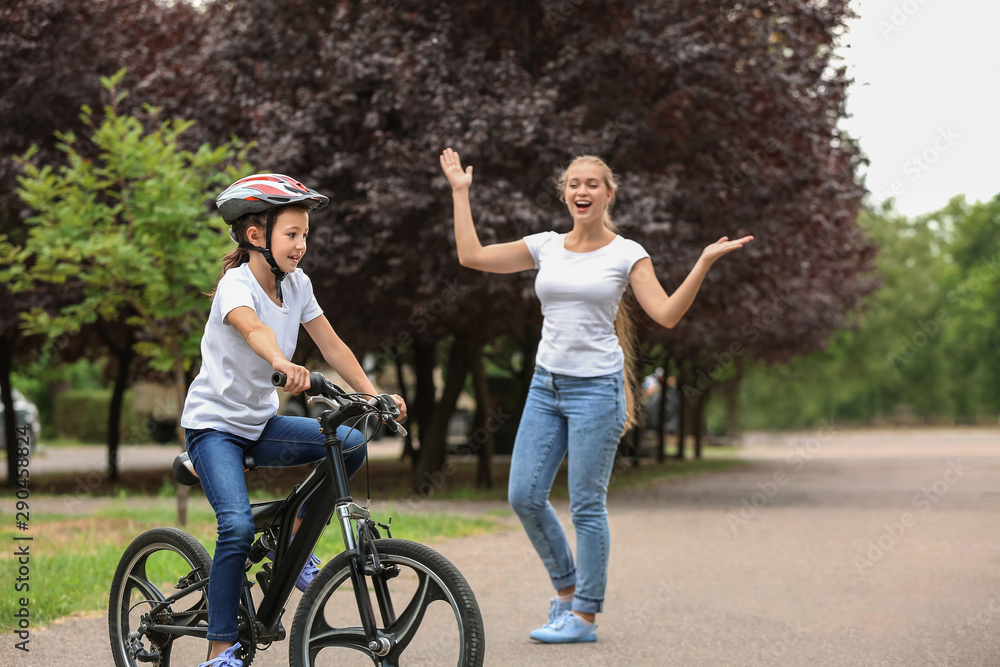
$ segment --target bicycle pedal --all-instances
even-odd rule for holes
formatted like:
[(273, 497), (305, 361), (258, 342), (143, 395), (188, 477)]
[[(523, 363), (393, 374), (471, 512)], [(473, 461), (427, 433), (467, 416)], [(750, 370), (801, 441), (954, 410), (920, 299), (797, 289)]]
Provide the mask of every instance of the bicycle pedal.
[(148, 652), (144, 650), (141, 650), (136, 653), (135, 657), (139, 662), (148, 663), (159, 663), (161, 657), (159, 652)]

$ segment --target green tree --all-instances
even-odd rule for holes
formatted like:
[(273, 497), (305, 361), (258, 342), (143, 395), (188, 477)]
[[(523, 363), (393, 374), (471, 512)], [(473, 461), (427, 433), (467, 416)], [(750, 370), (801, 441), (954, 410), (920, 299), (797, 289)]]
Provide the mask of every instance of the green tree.
[(971, 419), (984, 414), (995, 418), (1000, 411), (1000, 230), (1000, 195), (987, 202), (968, 203), (964, 197), (953, 198), (946, 207), (935, 215), (936, 221), (951, 234), (952, 240), (949, 248), (953, 271), (946, 287), (944, 311), (948, 318), (942, 337), (952, 365), (947, 376), (948, 388), (955, 399), (954, 411), (956, 419)]
[[(58, 135), (66, 163), (57, 167), (32, 163), (33, 149), (20, 161), (25, 174), (19, 177), (19, 195), (35, 213), (27, 219), (28, 235), (22, 247), (10, 249), (12, 264), (2, 274), (13, 291), (31, 290), (40, 284), (56, 284), (81, 289), (81, 299), (52, 313), (36, 307), (23, 318), (28, 333), (43, 333), (53, 338), (99, 320), (119, 322), (136, 330), (135, 352), (147, 358), (154, 369), (171, 373), (180, 406), (186, 390), (186, 376), (199, 356), (200, 339), (210, 302), (206, 297), (220, 269), (219, 259), (231, 244), (221, 219), (207, 205), (225, 185), (250, 172), (244, 158), (246, 147), (235, 141), (216, 147), (205, 144), (193, 152), (178, 148), (178, 137), (193, 124), (186, 120), (159, 120), (159, 109), (144, 107), (152, 130), (147, 130), (139, 116), (118, 114), (118, 106), (127, 94), (115, 91), (125, 71), (101, 80), (112, 99), (100, 120), (84, 105), (81, 118), (90, 136), (78, 137), (72, 132)], [(80, 152), (84, 144), (92, 159)]]
[[(191, 52), (204, 33), (199, 24), (204, 14), (188, 3), (163, 3), (156, 0), (19, 0), (0, 4), (0, 100), (0, 235), (7, 235), (12, 243), (23, 244), (28, 212), (16, 192), (19, 168), (16, 159), (32, 146), (39, 148), (34, 160), (50, 164), (59, 163), (64, 155), (56, 148), (55, 130), (84, 130), (77, 117), (80, 105), (100, 98), (100, 75), (113, 75), (125, 62), (131, 66), (125, 83), (143, 99), (170, 91), (171, 97), (184, 97), (178, 87), (197, 78), (183, 75), (180, 55)], [(82, 340), (96, 336), (109, 341), (120, 339), (120, 332), (105, 331), (102, 325), (84, 327), (79, 335), (65, 335), (42, 346), (36, 338), (21, 336), (21, 313), (36, 307), (50, 310), (79, 299), (70, 288), (44, 288), (13, 294), (0, 283), (0, 299), (5, 307), (0, 316), (0, 394), (5, 408), (6, 440), (13, 442), (12, 372), (33, 375), (47, 364), (97, 355), (108, 357), (117, 368), (112, 377), (123, 375), (129, 365), (129, 349), (109, 343), (88, 349)], [(16, 471), (13, 447), (8, 449), (8, 471)], [(79, 149), (84, 157), (91, 157), (92, 144), (82, 144)], [(112, 412), (120, 396), (117, 385)]]
[(882, 285), (848, 327), (833, 336), (826, 350), (798, 358), (781, 367), (754, 366), (744, 396), (748, 405), (748, 425), (754, 427), (805, 427), (824, 419), (866, 423), (880, 419), (894, 419), (901, 413), (912, 413), (926, 422), (944, 417), (963, 423), (1000, 412), (1000, 260), (1000, 238), (996, 223), (1000, 213), (1000, 199), (970, 205), (963, 197), (956, 197), (942, 210), (912, 219), (894, 214), (891, 209), (863, 212), (859, 223), (879, 246), (876, 274)]

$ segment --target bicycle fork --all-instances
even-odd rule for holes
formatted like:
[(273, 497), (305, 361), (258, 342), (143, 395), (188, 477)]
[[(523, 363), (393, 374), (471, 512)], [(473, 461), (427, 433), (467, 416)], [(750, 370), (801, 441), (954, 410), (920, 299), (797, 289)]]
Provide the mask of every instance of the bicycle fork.
[[(352, 502), (337, 505), (336, 512), (343, 535), (346, 550), (353, 555), (350, 561), (350, 574), (363, 629), (369, 650), (375, 655), (381, 657), (386, 656), (393, 647), (389, 639), (378, 632), (375, 615), (368, 592), (367, 577), (370, 576), (383, 625), (388, 628), (396, 619), (386, 580), (398, 574), (398, 568), (388, 568), (379, 561), (378, 555), (372, 544), (374, 529), (367, 509)], [(357, 525), (357, 534), (354, 532), (355, 521)]]

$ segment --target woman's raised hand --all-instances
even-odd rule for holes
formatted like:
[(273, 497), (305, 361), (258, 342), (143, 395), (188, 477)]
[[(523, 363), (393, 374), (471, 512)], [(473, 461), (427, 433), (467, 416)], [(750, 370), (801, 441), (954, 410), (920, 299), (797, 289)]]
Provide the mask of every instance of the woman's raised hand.
[(441, 167), (453, 190), (457, 190), (468, 189), (471, 185), (473, 168), (471, 165), (463, 170), (461, 163), (459, 154), (450, 148), (446, 148), (440, 157)]
[(728, 253), (741, 248), (747, 243), (753, 240), (753, 236), (747, 236), (734, 240), (729, 240), (729, 237), (723, 236), (716, 242), (706, 247), (701, 255), (701, 259), (707, 262), (709, 265), (713, 263), (719, 258)]

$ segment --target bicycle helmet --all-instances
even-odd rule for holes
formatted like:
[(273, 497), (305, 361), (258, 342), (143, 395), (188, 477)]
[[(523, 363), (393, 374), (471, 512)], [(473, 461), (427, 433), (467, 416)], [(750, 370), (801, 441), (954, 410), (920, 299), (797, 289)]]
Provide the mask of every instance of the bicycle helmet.
[(241, 243), (230, 226), (230, 237), (244, 248), (262, 253), (275, 276), (277, 299), (282, 302), (281, 283), (286, 274), (280, 270), (270, 250), (272, 232), (277, 208), (291, 204), (304, 206), (311, 210), (318, 210), (330, 203), (328, 198), (294, 179), (285, 175), (273, 173), (265, 173), (248, 176), (237, 181), (224, 190), (216, 199), (217, 206), (225, 222), (230, 225), (245, 215), (266, 212), (266, 247), (262, 249), (249, 243)]

